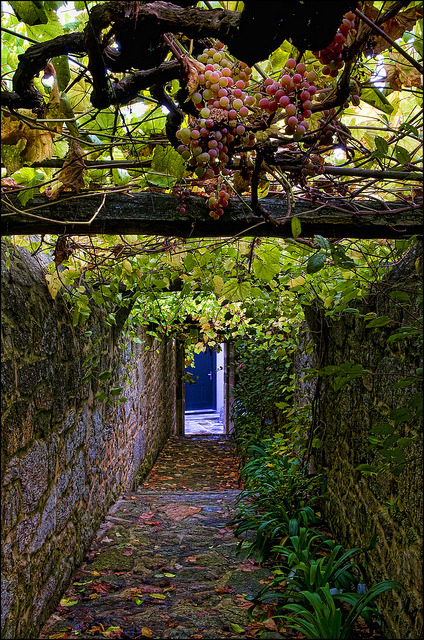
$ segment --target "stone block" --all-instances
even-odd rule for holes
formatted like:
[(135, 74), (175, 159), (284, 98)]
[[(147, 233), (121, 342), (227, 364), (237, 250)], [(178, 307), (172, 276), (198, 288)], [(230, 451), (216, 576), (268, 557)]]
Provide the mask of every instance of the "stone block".
[(45, 442), (35, 441), (31, 448), (21, 460), (20, 468), (21, 480), (23, 488), (22, 495), (23, 507), (23, 511), (27, 513), (33, 510), (37, 505), (41, 497), (47, 489), (48, 483), (48, 462), (47, 447)]
[(17, 593), (17, 578), (14, 576), (7, 576), (2, 573), (1, 578), (1, 621), (2, 637), (6, 637), (3, 634), (5, 624), (15, 602)]
[(18, 371), (18, 386), (19, 392), (23, 395), (31, 395), (35, 390), (37, 386), (41, 380), (41, 372), (40, 367), (38, 363), (34, 363), (21, 366)]
[(53, 390), (51, 385), (40, 387), (35, 393), (34, 400), (35, 398), (35, 404), (38, 409), (49, 410), (53, 407)]
[(2, 484), (4, 486), (6, 486), (15, 480), (19, 479), (20, 469), (20, 459), (16, 457), (11, 459), (4, 469)]
[(74, 358), (75, 353), (74, 338), (72, 329), (68, 325), (62, 324), (59, 330), (59, 356), (62, 361), (68, 361)]
[(87, 426), (88, 408), (86, 407), (80, 416), (76, 425), (73, 430), (69, 433), (65, 441), (64, 447), (66, 463), (67, 465), (71, 459), (79, 446), (81, 446), (85, 439), (87, 431)]
[(42, 332), (41, 347), (42, 353), (48, 356), (50, 355), (57, 354), (58, 350), (58, 333), (57, 320), (52, 313), (48, 313), (44, 315), (42, 327)]
[(41, 548), (48, 537), (55, 531), (56, 523), (56, 507), (57, 501), (56, 488), (54, 485), (51, 490), (43, 510), (40, 523), (37, 528), (36, 532), (32, 539), (31, 543), (29, 547), (29, 552), (32, 553)]
[(71, 470), (67, 469), (63, 474), (58, 477), (56, 484), (57, 490), (57, 494), (58, 498), (61, 497), (66, 490), (68, 486), (71, 476)]
[(36, 531), (41, 519), (40, 513), (36, 513), (32, 518), (27, 518), (17, 526), (16, 539), (18, 543), (20, 554), (24, 551), (30, 543), (32, 538)]
[(56, 595), (56, 602), (59, 596), (56, 594), (59, 577), (55, 575), (50, 577), (40, 592), (38, 592), (34, 595), (33, 604), (33, 620), (35, 624), (39, 617), (45, 608), (46, 604)]
[(24, 324), (17, 324), (14, 331), (13, 336), (13, 340), (15, 348), (20, 351), (24, 351), (28, 349), (32, 346), (33, 341), (31, 329), (28, 325)]
[(21, 501), (18, 486), (15, 483), (6, 489), (2, 495), (2, 524), (3, 532), (6, 533), (11, 530), (18, 520), (21, 507)]
[(3, 360), (1, 364), (1, 391), (2, 395), (7, 394), (11, 395), (15, 389), (15, 382), (14, 365), (12, 359)]
[(103, 444), (103, 423), (102, 416), (98, 407), (93, 412), (91, 421), (88, 445), (88, 452), (90, 461), (94, 461), (94, 460), (99, 453)]

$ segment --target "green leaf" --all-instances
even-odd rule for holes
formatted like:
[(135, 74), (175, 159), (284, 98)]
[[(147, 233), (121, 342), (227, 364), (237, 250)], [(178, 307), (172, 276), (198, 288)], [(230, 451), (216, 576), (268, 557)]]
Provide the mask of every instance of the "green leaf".
[(366, 328), (373, 328), (383, 326), (391, 322), (390, 318), (386, 316), (382, 316), (370, 321), (366, 326)]
[(246, 299), (250, 292), (251, 286), (249, 282), (240, 282), (234, 278), (227, 281), (224, 285), (222, 291), (222, 295), (226, 297), (230, 301), (242, 301)]
[(359, 464), (355, 469), (362, 472), (362, 473), (373, 474), (377, 475), (379, 469), (375, 466), (367, 464)]
[(123, 387), (114, 387), (110, 389), (110, 395), (112, 396), (116, 396), (120, 395), (123, 389)]
[(11, 0), (9, 3), (12, 7), (15, 14), (19, 21), (23, 22), (28, 25), (32, 26), (34, 25), (47, 24), (48, 18), (44, 10), (39, 6), (41, 2), (21, 1), (15, 1)]
[(268, 264), (257, 258), (255, 258), (252, 263), (252, 269), (254, 273), (257, 278), (266, 282), (270, 282), (279, 271), (279, 264), (276, 268), (275, 264)]
[(103, 391), (98, 393), (97, 393), (94, 398), (96, 400), (100, 402), (103, 402), (107, 397), (107, 393)]
[(180, 154), (170, 146), (164, 147), (160, 145), (156, 145), (152, 161), (152, 170), (161, 173), (167, 174), (181, 180), (185, 171), (185, 163)]
[(378, 152), (381, 157), (383, 157), (387, 155), (389, 147), (388, 142), (383, 138), (379, 136), (375, 136), (375, 145)]
[(98, 375), (98, 378), (102, 381), (104, 381), (110, 378), (112, 374), (112, 372), (111, 370), (107, 370), (102, 372)]
[(23, 165), (21, 157), (21, 152), (25, 149), (27, 142), (26, 138), (22, 138), (14, 145), (9, 145), (1, 144), (1, 162), (5, 165), (7, 173), (10, 175), (19, 170)]
[(328, 240), (320, 235), (315, 235), (315, 237), (314, 238), (316, 243), (322, 248), (326, 250), (330, 250), (331, 246)]
[(410, 163), (411, 159), (410, 153), (404, 148), (402, 147), (396, 146), (395, 150), (394, 151), (395, 156), (399, 163), (405, 165)]
[(314, 255), (309, 258), (306, 269), (307, 273), (311, 274), (320, 271), (323, 267), (326, 261), (326, 255), (322, 253), (319, 253)]
[(391, 103), (387, 100), (386, 96), (377, 88), (373, 87), (374, 88), (367, 88), (362, 90), (361, 95), (361, 100), (373, 106), (377, 109), (389, 115), (393, 112), (394, 108)]
[(232, 629), (235, 633), (240, 633), (238, 634), (244, 633), (245, 630), (239, 625), (235, 623), (230, 623), (230, 625)]
[(411, 410), (405, 407), (398, 407), (400, 408), (393, 409), (390, 413), (390, 419), (394, 421), (396, 425), (409, 420), (413, 417)]
[(369, 433), (376, 435), (388, 435), (392, 434), (394, 430), (394, 426), (391, 425), (386, 423), (387, 424), (382, 424), (373, 426), (370, 430)]
[(296, 216), (293, 216), (291, 220), (291, 228), (293, 236), (295, 239), (300, 236), (301, 232), (301, 224), (299, 220)]

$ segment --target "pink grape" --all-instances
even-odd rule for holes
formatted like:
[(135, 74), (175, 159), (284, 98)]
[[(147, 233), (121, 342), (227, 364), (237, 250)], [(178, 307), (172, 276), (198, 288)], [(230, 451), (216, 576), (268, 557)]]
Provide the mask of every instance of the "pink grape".
[(288, 96), (284, 95), (279, 99), (279, 103), (282, 108), (284, 108), (288, 105), (290, 104), (290, 99)]
[(242, 106), (239, 111), (239, 113), (241, 117), (247, 117), (249, 113), (249, 111), (247, 107), (246, 106)]
[(286, 114), (289, 116), (294, 116), (294, 115), (296, 112), (296, 106), (292, 104), (288, 104), (285, 109)]
[(291, 58), (289, 58), (286, 62), (285, 67), (289, 69), (293, 69), (296, 67), (296, 63), (295, 59)]

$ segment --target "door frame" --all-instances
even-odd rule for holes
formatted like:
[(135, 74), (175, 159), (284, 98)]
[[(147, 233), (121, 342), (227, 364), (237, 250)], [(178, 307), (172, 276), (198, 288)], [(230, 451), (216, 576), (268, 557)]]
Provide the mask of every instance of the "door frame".
[[(224, 354), (223, 395), (223, 403), (224, 409), (223, 414), (224, 432), (227, 437), (232, 433), (234, 426), (231, 416), (232, 390), (234, 386), (235, 376), (234, 351), (234, 346), (228, 342), (221, 343)], [(183, 342), (177, 341), (176, 347), (177, 353), (176, 359), (177, 369), (176, 400), (176, 427), (175, 431), (177, 436), (184, 436), (185, 408), (185, 386), (183, 377), (185, 372), (185, 351)]]

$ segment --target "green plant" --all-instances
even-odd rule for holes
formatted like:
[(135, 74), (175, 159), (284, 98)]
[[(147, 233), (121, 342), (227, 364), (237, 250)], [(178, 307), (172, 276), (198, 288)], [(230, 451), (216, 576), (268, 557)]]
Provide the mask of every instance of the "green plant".
[[(269, 439), (261, 446), (253, 445), (248, 449), (251, 457), (242, 469), (240, 477), (245, 480), (245, 489), (241, 492), (238, 502), (238, 513), (231, 522), (236, 525), (235, 534), (243, 537), (238, 546), (239, 551), (243, 550), (247, 556), (255, 554), (260, 562), (272, 556), (272, 548), (287, 536), (296, 535), (300, 525), (308, 526), (315, 521), (315, 514), (310, 504), (317, 498), (316, 491), (319, 477), (307, 477), (305, 471), (300, 468), (297, 460), (291, 460), (274, 448), (274, 439)], [(246, 540), (250, 536), (253, 540)]]
[[(349, 638), (355, 623), (360, 615), (368, 621), (374, 615), (378, 615), (378, 610), (374, 604), (374, 600), (386, 590), (400, 587), (399, 583), (392, 581), (383, 581), (371, 587), (365, 594), (361, 595), (354, 593), (332, 594), (329, 584), (319, 587), (315, 593), (307, 590), (301, 591), (299, 595), (305, 600), (301, 603), (286, 603), (283, 608), (290, 611), (290, 615), (286, 613), (276, 616), (284, 621), (286, 626), (301, 632), (308, 639), (317, 639), (328, 640)], [(336, 607), (336, 600), (344, 601), (351, 606), (347, 616), (341, 608)]]

